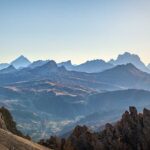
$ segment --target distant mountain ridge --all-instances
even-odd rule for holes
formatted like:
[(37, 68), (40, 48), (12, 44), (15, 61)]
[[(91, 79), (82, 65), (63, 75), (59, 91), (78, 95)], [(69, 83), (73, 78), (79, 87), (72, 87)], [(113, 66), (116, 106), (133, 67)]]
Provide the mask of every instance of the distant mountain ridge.
[(123, 65), (119, 65), (111, 69), (109, 69), (98, 74), (96, 74), (97, 78), (99, 81), (115, 85), (118, 85), (122, 87), (123, 88), (131, 88), (140, 89), (144, 86), (147, 90), (147, 87), (149, 90), (150, 78), (150, 74), (147, 73), (142, 71), (137, 68), (132, 64), (131, 63), (129, 64)]
[(29, 68), (35, 68), (43, 65), (49, 62), (51, 60), (44, 60), (46, 61), (42, 60), (38, 60), (36, 61), (35, 61), (29, 65)]
[(139, 69), (145, 72), (150, 72), (150, 71), (141, 60), (139, 56), (134, 54), (131, 54), (127, 52), (123, 53), (125, 54), (118, 55), (117, 59), (115, 60), (113, 60), (113, 59), (109, 61), (111, 63), (115, 65), (119, 65), (131, 63)]
[(10, 63), (1, 63), (0, 66), (0, 70), (4, 69), (12, 65), (14, 67), (17, 69), (19, 69), (23, 68), (28, 67), (31, 63), (27, 58), (22, 55), (20, 56), (14, 60)]
[(72, 65), (71, 61), (70, 60), (65, 62), (59, 63), (58, 66), (64, 66), (67, 70), (74, 71), (83, 72), (90, 73), (101, 72), (107, 69), (109, 69), (113, 67), (114, 65), (111, 64), (106, 62), (105, 61), (100, 59), (98, 59), (94, 60), (86, 61), (86, 62), (79, 65)]
[(92, 73), (101, 72), (108, 69), (113, 68), (114, 66), (126, 64), (131, 63), (139, 69), (145, 72), (146, 72), (150, 73), (150, 66), (146, 67), (147, 66), (143, 63), (138, 55), (129, 53), (130, 52), (125, 52), (125, 53), (118, 55), (117, 59), (116, 60), (112, 59), (110, 61), (106, 62), (105, 61), (100, 59), (87, 61), (84, 63), (77, 65), (72, 65), (71, 61), (68, 61), (57, 64), (63, 66), (68, 70), (72, 70), (74, 71), (83, 72)]
[(4, 73), (2, 74), (9, 73), (13, 73), (17, 71), (17, 69), (12, 65), (8, 66), (8, 67), (1, 70), (0, 69), (0, 73)]
[(0, 74), (0, 84), (12, 83), (24, 81), (37, 80), (46, 79), (50, 79), (53, 81), (70, 86), (81, 86), (87, 88), (91, 88), (98, 91), (105, 90), (115, 90), (131, 88), (139, 88), (147, 90), (150, 90), (150, 74), (144, 72), (140, 70), (133, 65), (132, 64), (120, 65), (117, 66), (99, 73), (88, 73), (73, 71), (69, 71), (64, 68), (66, 67), (58, 67), (55, 61), (49, 61), (49, 62), (41, 66), (39, 66), (35, 68), (25, 68), (17, 71), (14, 75), (13, 71), (6, 75), (2, 74)]
[(60, 72), (64, 70), (65, 72), (65, 68), (62, 66), (63, 67), (58, 67), (55, 61), (47, 61), (49, 62), (45, 62), (43, 65), (39, 66), (36, 67), (31, 70), (31, 72), (36, 74), (45, 76), (50, 75), (52, 74), (50, 73), (59, 73), (57, 74), (62, 73)]
[[(101, 72), (114, 67), (118, 65), (126, 64), (131, 63), (139, 69), (145, 72), (146, 72), (150, 73), (150, 65), (147, 66), (143, 63), (138, 55), (129, 53), (130, 52), (125, 52), (125, 53), (118, 55), (117, 59), (116, 60), (112, 59), (111, 60), (107, 62), (101, 59), (91, 60), (89, 60), (85, 62), (78, 65), (76, 65), (72, 64), (71, 60), (65, 61), (57, 64), (59, 67), (64, 66), (67, 70), (72, 71), (84, 72), (89, 73), (94, 73)], [(6, 68), (10, 65), (13, 65), (16, 69), (29, 68), (35, 68), (39, 66), (41, 66), (47, 63), (52, 60), (39, 60), (32, 62), (22, 55), (21, 56), (12, 61), (10, 64), (6, 63), (0, 64), (0, 70)]]
[(96, 72), (102, 72), (103, 71), (111, 68), (115, 66), (110, 63), (108, 63), (103, 60), (97, 60), (99, 59), (95, 60), (88, 61), (84, 63), (77, 66), (75, 66), (73, 70), (81, 72), (93, 73)]
[(72, 64), (71, 60), (70, 60), (56, 64), (59, 66), (63, 66), (68, 70), (75, 70), (72, 68), (76, 67)]
[(18, 58), (11, 62), (11, 66), (12, 65), (17, 69), (28, 67), (31, 63), (27, 58), (22, 55), (18, 57)]

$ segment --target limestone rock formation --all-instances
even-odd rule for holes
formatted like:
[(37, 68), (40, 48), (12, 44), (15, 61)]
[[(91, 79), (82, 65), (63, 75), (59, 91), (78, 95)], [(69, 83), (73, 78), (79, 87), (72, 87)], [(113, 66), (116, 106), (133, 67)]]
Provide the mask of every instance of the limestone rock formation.
[[(67, 139), (63, 139), (63, 143), (62, 144), (62, 140), (57, 138), (57, 142), (55, 139), (55, 145), (57, 145), (57, 148), (53, 147), (54, 149), (59, 150), (149, 150), (150, 148), (150, 110), (146, 109), (143, 110), (143, 114), (137, 112), (136, 108), (134, 107), (129, 107), (129, 111), (126, 111), (122, 116), (121, 120), (115, 123), (115, 125), (110, 125), (112, 124), (107, 123), (104, 130), (100, 132), (94, 133), (91, 131), (85, 126), (77, 126), (72, 133)], [(43, 139), (43, 143), (39, 143), (44, 145), (45, 141)], [(50, 139), (45, 142), (50, 143)]]

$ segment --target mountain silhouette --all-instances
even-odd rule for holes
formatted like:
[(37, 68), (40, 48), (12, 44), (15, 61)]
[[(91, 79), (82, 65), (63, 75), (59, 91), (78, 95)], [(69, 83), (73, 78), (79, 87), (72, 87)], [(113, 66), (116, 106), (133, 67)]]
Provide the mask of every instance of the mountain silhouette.
[(138, 55), (133, 54), (126, 52), (123, 54), (118, 55), (117, 59), (115, 60), (113, 60), (113, 59), (109, 61), (111, 63), (115, 65), (119, 65), (131, 63), (139, 69), (145, 72), (149, 72), (148, 68), (146, 67), (144, 63), (143, 63)]
[(12, 65), (17, 69), (23, 68), (29, 66), (31, 63), (27, 58), (22, 55), (20, 56), (11, 62), (11, 66)]

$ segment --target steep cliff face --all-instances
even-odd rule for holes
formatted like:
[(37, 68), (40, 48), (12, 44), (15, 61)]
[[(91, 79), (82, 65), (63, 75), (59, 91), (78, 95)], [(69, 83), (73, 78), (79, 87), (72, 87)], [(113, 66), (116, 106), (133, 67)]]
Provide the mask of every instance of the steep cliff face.
[[(137, 113), (137, 111), (135, 107), (131, 107), (128, 109), (130, 110), (125, 112), (122, 116), (121, 120), (119, 121), (114, 125), (109, 124), (109, 123), (105, 125), (105, 129), (103, 131), (96, 133), (91, 132), (86, 126), (77, 126), (72, 133), (66, 140), (64, 139), (59, 140), (61, 139), (55, 137), (56, 141), (55, 145), (60, 145), (56, 147), (58, 148), (53, 147), (54, 149), (59, 150), (149, 150), (150, 148), (150, 110), (145, 109), (143, 110), (143, 114), (139, 113)], [(45, 142), (49, 144), (49, 147), (51, 147), (51, 137), (49, 140), (45, 141), (43, 140), (41, 144), (45, 145)]]

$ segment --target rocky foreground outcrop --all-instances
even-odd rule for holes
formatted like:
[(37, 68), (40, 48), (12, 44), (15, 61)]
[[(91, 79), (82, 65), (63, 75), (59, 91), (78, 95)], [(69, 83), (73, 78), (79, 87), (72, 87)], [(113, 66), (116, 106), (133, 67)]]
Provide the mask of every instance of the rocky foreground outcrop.
[(138, 115), (136, 108), (134, 107), (130, 107), (128, 112), (127, 110), (122, 116), (122, 119), (115, 124), (116, 125), (107, 124), (105, 125), (105, 129), (103, 131), (95, 133), (91, 132), (86, 126), (77, 126), (72, 133), (67, 139), (61, 139), (57, 137), (51, 137), (50, 139), (46, 140), (41, 140), (39, 143), (56, 150), (150, 150), (150, 110), (145, 109), (143, 110), (143, 114), (139, 113)]
[(12, 117), (9, 111), (3, 107), (1, 108), (0, 109), (0, 150), (51, 150), (48, 148), (46, 148), (31, 141), (30, 141), (28, 136), (24, 136), (16, 127), (16, 123), (14, 122)]
[(9, 132), (2, 129), (0, 129), (0, 150), (51, 150), (49, 149), (37, 144), (30, 141), (21, 137), (15, 135)]

